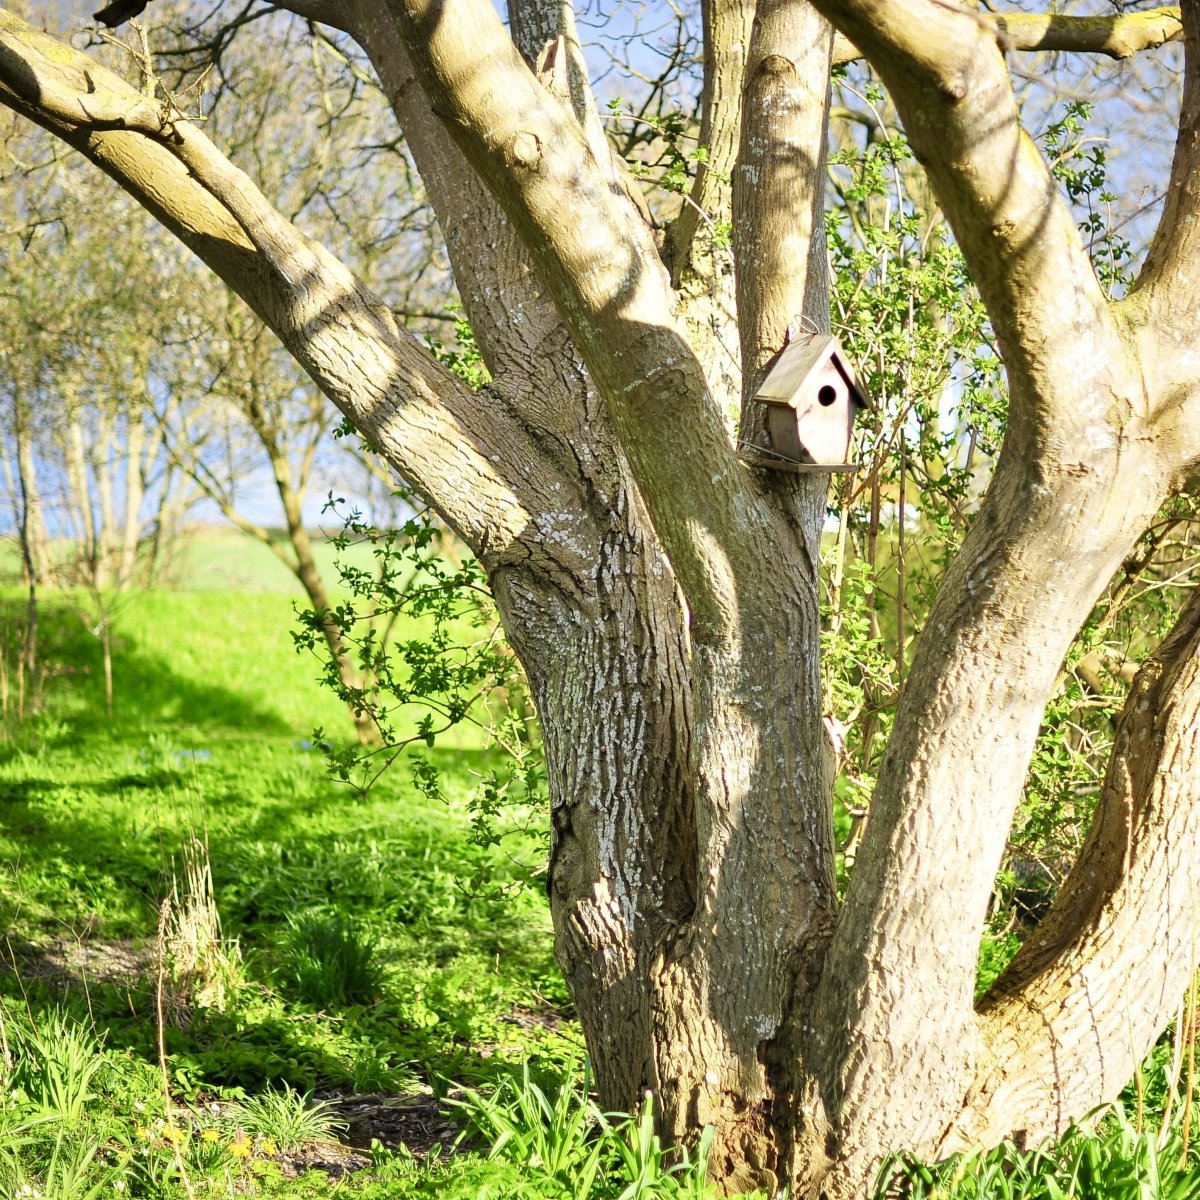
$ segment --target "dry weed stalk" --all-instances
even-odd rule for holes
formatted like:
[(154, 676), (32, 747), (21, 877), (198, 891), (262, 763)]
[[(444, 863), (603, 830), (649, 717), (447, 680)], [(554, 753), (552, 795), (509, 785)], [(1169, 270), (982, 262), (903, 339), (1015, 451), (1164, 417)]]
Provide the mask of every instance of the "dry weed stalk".
[(185, 1028), (195, 1007), (207, 1007), (223, 1011), (236, 980), (240, 957), (236, 941), (228, 941), (222, 937), (219, 915), (215, 901), (207, 841), (192, 833), (180, 854), (181, 874), (173, 874), (171, 894), (164, 900), (161, 908), (156, 952), (165, 1008), (172, 1024)]

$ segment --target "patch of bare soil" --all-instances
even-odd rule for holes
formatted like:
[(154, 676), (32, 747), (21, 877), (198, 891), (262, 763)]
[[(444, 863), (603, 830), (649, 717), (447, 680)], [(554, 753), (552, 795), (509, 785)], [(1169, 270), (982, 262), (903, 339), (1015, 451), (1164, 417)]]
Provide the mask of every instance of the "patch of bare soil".
[(292, 1178), (309, 1171), (318, 1170), (334, 1179), (345, 1177), (370, 1166), (372, 1161), (368, 1155), (339, 1143), (314, 1143), (293, 1151), (280, 1154), (275, 1160), (279, 1164), (285, 1178)]
[(346, 1124), (345, 1141), (338, 1143), (316, 1143), (279, 1155), (276, 1159), (289, 1179), (306, 1171), (320, 1170), (332, 1178), (340, 1178), (371, 1166), (372, 1160), (365, 1148), (376, 1144), (393, 1151), (403, 1146), (417, 1158), (446, 1158), (453, 1150), (460, 1129), (444, 1113), (434, 1097), (398, 1097), (381, 1094), (344, 1096), (335, 1093), (319, 1096), (332, 1106), (331, 1113)]
[(9, 947), (16, 961), (13, 965), (24, 976), (52, 982), (88, 981), (131, 987), (140, 984), (146, 987), (145, 980), (152, 977), (154, 943), (129, 939), (112, 941), (86, 940), (86, 936), (58, 937), (42, 946)]
[[(439, 1102), (432, 1096), (405, 1097), (383, 1094), (346, 1095), (338, 1092), (317, 1092), (314, 1097), (328, 1105), (327, 1114), (344, 1123), (345, 1132), (340, 1141), (311, 1142), (295, 1149), (264, 1155), (256, 1142), (254, 1149), (255, 1157), (265, 1157), (279, 1166), (286, 1178), (293, 1178), (308, 1171), (318, 1170), (336, 1180), (372, 1166), (371, 1147), (376, 1144), (392, 1152), (404, 1146), (416, 1158), (445, 1158), (455, 1151), (459, 1128), (444, 1112)], [(175, 1108), (176, 1121), (185, 1127), (195, 1116), (193, 1110), (183, 1104)], [(208, 1114), (220, 1115), (226, 1102), (211, 1100), (199, 1101)]]
[(459, 1132), (459, 1127), (447, 1116), (438, 1100), (432, 1097), (399, 1097), (383, 1095), (357, 1095), (346, 1097), (330, 1097), (339, 1117), (348, 1127), (347, 1141), (352, 1145), (369, 1146), (374, 1141), (392, 1151), (402, 1145), (419, 1158), (435, 1151), (448, 1152)]

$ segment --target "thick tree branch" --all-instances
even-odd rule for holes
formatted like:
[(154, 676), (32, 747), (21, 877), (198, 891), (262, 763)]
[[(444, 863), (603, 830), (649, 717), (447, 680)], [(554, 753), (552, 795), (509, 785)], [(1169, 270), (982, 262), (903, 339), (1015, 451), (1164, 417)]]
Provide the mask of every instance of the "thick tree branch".
[[(1122, 12), (1097, 16), (1082, 16), (1015, 12), (980, 14), (977, 19), (991, 30), (1004, 52), (1056, 52), (1101, 54), (1117, 60), (1123, 60), (1143, 51), (1155, 49), (1182, 36), (1179, 7), (1171, 6), (1138, 12)], [(863, 54), (847, 36), (839, 35), (834, 44), (833, 65), (843, 65), (861, 58)]]
[(561, 33), (561, 4), (556, 0), (508, 0), (507, 8), (513, 42), (531, 67), (541, 51)]
[[(1109, 390), (1108, 363), (1121, 354), (1117, 327), (1070, 212), (1041, 154), (1021, 127), (1009, 78), (994, 29), (967, 10), (936, 0), (815, 0), (816, 6), (861, 47), (889, 89), (917, 158), (923, 163), (992, 317), (1012, 384), (1011, 422), (1052, 423), (1080, 434), (1097, 421), (1096, 403), (1076, 406), (1079, 395), (1102, 397)], [(1062, 389), (1062, 380), (1073, 380), (1075, 388)]]
[(1138, 283), (1138, 291), (1144, 293), (1157, 324), (1165, 354), (1176, 357), (1184, 346), (1191, 349), (1191, 361), (1184, 364), (1183, 378), (1197, 379), (1198, 351), (1195, 316), (1200, 299), (1200, 3), (1190, 0), (1183, 5), (1185, 76), (1176, 146), (1164, 209)]
[(1086, 1087), (1099, 1103), (1116, 1098), (1166, 1023), (1164, 1000), (1179, 998), (1200, 964), (1200, 800), (1194, 783), (1200, 774), (1200, 591), (1195, 591), (1161, 649), (1143, 665), (1127, 697), (1097, 815), (1085, 847), (1048, 916), (1033, 933), (987, 1000), (982, 1016), (984, 1041), (992, 1050), (979, 1075), (979, 1102), (970, 1105), (981, 1125), (961, 1131), (967, 1138), (1005, 1136), (1012, 1128), (1027, 1128), (1032, 1138), (1062, 1132), (1066, 1119), (1061, 1102)]
[[(827, 1103), (843, 1124), (889, 1130), (895, 1118), (868, 1083), (872, 1070), (887, 1070), (900, 1087), (924, 1079), (933, 1095), (951, 1094), (975, 1055), (974, 986), (977, 950), (989, 893), (1056, 671), (1078, 626), (1167, 493), (1173, 469), (1155, 447), (1136, 323), (1117, 317), (1107, 302), (1047, 165), (1019, 124), (1010, 82), (993, 34), (963, 8), (930, 0), (814, 0), (863, 47), (887, 85), (987, 303), (1010, 376), (1010, 416), (1004, 449), (984, 504), (927, 617), (879, 778), (869, 824), (817, 998), (841, 1014), (848, 1036), (815, 1044), (815, 1057), (830, 1062)], [(937, 1152), (952, 1143), (959, 1118), (958, 1103), (931, 1101), (918, 1129), (904, 1132)], [(909, 997), (901, 1013), (891, 1001), (901, 988), (912, 988), (913, 964), (935, 957), (938, 965), (926, 1004)]]
[(708, 157), (698, 164), (688, 203), (683, 206), (667, 237), (673, 272), (678, 279), (691, 254), (692, 241), (704, 216), (713, 222), (732, 221), (732, 177), (741, 137), (742, 106), (741, 93), (755, 10), (753, 0), (702, 0), (704, 76), (701, 104), (700, 144)]
[[(844, 1023), (848, 1036), (819, 1032), (815, 1054), (832, 1065), (827, 1104), (849, 1128), (861, 1120), (882, 1131), (884, 1148), (910, 1138), (935, 1154), (953, 1147), (961, 1121), (961, 1095), (948, 1081), (973, 1076), (979, 1047), (974, 1002), (977, 955), (990, 895), (1047, 702), (1072, 637), (1166, 496), (1169, 472), (1158, 458), (1151, 439), (1135, 433), (1081, 449), (1079, 460), (1054, 466), (1007, 444), (993, 485), (929, 613), (896, 716), (859, 854), (817, 999)], [(930, 1096), (917, 1130), (870, 1082), (881, 1069), (901, 1087), (922, 1081)], [(933, 972), (916, 971), (915, 964), (937, 962)]]
[[(568, 334), (533, 267), (530, 254), (499, 205), (478, 178), (433, 112), (414, 74), (408, 52), (388, 11), (374, 0), (349, 3), (348, 30), (370, 58), (399, 123), (437, 216), (470, 325), (495, 380), (495, 388), (534, 431), (577, 437), (585, 427), (595, 437), (600, 419), (586, 408), (586, 385)], [(490, 272), (477, 269), (482, 261), (491, 264)], [(502, 281), (503, 296), (492, 281)]]
[(248, 178), (225, 159), (200, 131), (167, 107), (154, 103), (94, 61), (0, 11), (0, 100), (74, 146), (121, 184), (252, 306), (330, 397), (474, 546), (501, 555), (515, 547), (537, 498), (526, 475), (538, 455), (511, 422), (468, 391), (395, 323), (389, 311), (341, 264), (277, 213)]
[(734, 177), (734, 216), (733, 235), (745, 397), (753, 396), (766, 361), (783, 346), (789, 324), (804, 316), (826, 326), (828, 310), (825, 273), (811, 271), (810, 255), (823, 264), (825, 255), (821, 219), (824, 182), (824, 132), (827, 118), (829, 58), (833, 30), (808, 3), (797, 0), (759, 0), (744, 83), (741, 145)]
[(348, 6), (345, 0), (293, 0), (281, 6), (303, 18), (349, 32), (349, 17)]
[[(433, 104), (464, 152), (519, 228), (609, 408), (654, 522), (686, 592), (698, 632), (727, 638), (737, 590), (730, 555), (763, 553), (754, 536), (771, 522), (764, 510), (751, 517), (741, 474), (700, 366), (674, 316), (674, 294), (652, 238), (636, 207), (610, 186), (609, 164), (598, 164), (574, 116), (533, 78), (487, 0), (391, 0), (388, 6), (404, 33), (415, 68)], [(744, 530), (746, 537), (734, 546), (714, 543), (712, 531)], [(673, 409), (664, 413), (660, 400), (669, 388)]]

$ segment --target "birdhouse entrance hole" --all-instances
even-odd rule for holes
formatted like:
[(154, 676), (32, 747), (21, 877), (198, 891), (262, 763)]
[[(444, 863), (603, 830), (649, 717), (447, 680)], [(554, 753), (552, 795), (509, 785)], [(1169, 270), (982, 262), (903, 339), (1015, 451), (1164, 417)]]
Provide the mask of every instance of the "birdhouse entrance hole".
[(821, 406), (827, 407), (834, 404), (837, 399), (837, 393), (836, 389), (828, 385), (821, 387), (818, 393), (818, 400)]

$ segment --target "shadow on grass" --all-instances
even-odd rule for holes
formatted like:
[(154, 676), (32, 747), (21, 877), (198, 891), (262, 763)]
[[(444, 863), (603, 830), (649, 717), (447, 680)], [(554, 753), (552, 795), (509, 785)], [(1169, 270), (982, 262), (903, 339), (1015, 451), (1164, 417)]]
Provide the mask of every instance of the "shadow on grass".
[[(188, 1030), (172, 1032), (167, 1043), (173, 1062), (188, 1078), (251, 1089), (276, 1079), (298, 1086), (355, 1087), (357, 1046), (372, 1077), (483, 1080), (495, 1074), (527, 1022), (550, 1032), (562, 1017), (561, 1004), (539, 1012), (539, 995), (557, 993), (540, 899), (527, 894), (521, 903), (470, 893), (463, 883), (479, 850), (469, 845), (460, 820), (413, 799), (400, 772), (365, 800), (324, 778), (318, 757), (286, 742), (211, 740), (212, 756), (173, 769), (174, 742), (155, 734), (148, 754), (145, 739), (84, 738), (74, 749), (64, 744), (6, 763), (0, 785), (0, 890), (0, 926), (25, 937), (0, 992), (29, 995), (38, 1006), (67, 1004), (105, 1030), (109, 1045), (153, 1058), (153, 976), (127, 969), (122, 978), (104, 978), (103, 959), (149, 959), (159, 902), (169, 892), (177, 855), (192, 830), (205, 833), (225, 936), (241, 939), (248, 998), (226, 1014), (202, 1013)], [(312, 908), (341, 911), (379, 936), (389, 982), (381, 1002), (322, 1015), (290, 1001), (278, 975), (288, 917)], [(489, 764), (485, 753), (432, 752), (444, 769), (483, 771)], [(342, 1040), (337, 1053), (328, 1050), (329, 1037)]]
[[(403, 760), (366, 799), (326, 779), (320, 754), (300, 749), (312, 726), (291, 726), (279, 713), (305, 712), (303, 705), (271, 704), (300, 675), (286, 655), (269, 658), (246, 646), (226, 645), (221, 619), (236, 634), (239, 614), (221, 609), (212, 623), (196, 605), (146, 607), (145, 640), (129, 614), (117, 647), (117, 715), (111, 725), (104, 717), (101, 648), (67, 603), (42, 606), (42, 662), (64, 667), (46, 680), (45, 712), (0, 749), (0, 931), (10, 936), (11, 952), (0, 937), (0, 994), (36, 1008), (62, 1006), (101, 1029), (107, 1045), (155, 1061), (154, 974), (146, 974), (160, 900), (169, 893), (180, 850), (192, 832), (205, 836), (225, 936), (242, 940), (245, 988), (226, 1014), (199, 1011), (187, 1027), (167, 1033), (172, 1067), (193, 1083), (254, 1088), (271, 1081), (376, 1090), (371, 1081), (399, 1089), (405, 1080), (484, 1079), (501, 1072), (530, 1021), (529, 1047), (561, 1017), (561, 986), (550, 957), (544, 898), (528, 892), (518, 902), (468, 893), (463, 882), (487, 859), (469, 840), (463, 815), (419, 800)], [(317, 1013), (282, 994), (279, 966), (288, 917), (311, 907), (342, 911), (379, 937), (388, 981), (380, 1002), (339, 1012)], [(436, 749), (428, 753), (461, 795), (498, 762), (494, 754)], [(0, 596), (0, 643), (12, 652), (18, 603)], [(496, 882), (511, 883), (520, 868), (499, 855)], [(104, 977), (103, 960), (124, 957), (125, 976)], [(538, 1008), (546, 994), (560, 998), (543, 1019)], [(188, 643), (189, 622), (203, 631)]]
[[(76, 737), (80, 732), (104, 731), (118, 736), (165, 722), (216, 730), (254, 731), (266, 735), (287, 733), (289, 729), (278, 713), (252, 702), (234, 688), (199, 682), (178, 671), (166, 655), (144, 649), (125, 623), (114, 639), (115, 711), (111, 723), (104, 711), (104, 662), (101, 641), (90, 633), (78, 611), (70, 602), (54, 597), (39, 602), (38, 635), (39, 684), (37, 689), (41, 711), (29, 728), (43, 743)], [(0, 643), (11, 667), (16, 662), (24, 617), (24, 601), (0, 595)], [(13, 729), (19, 741), (20, 726)]]

